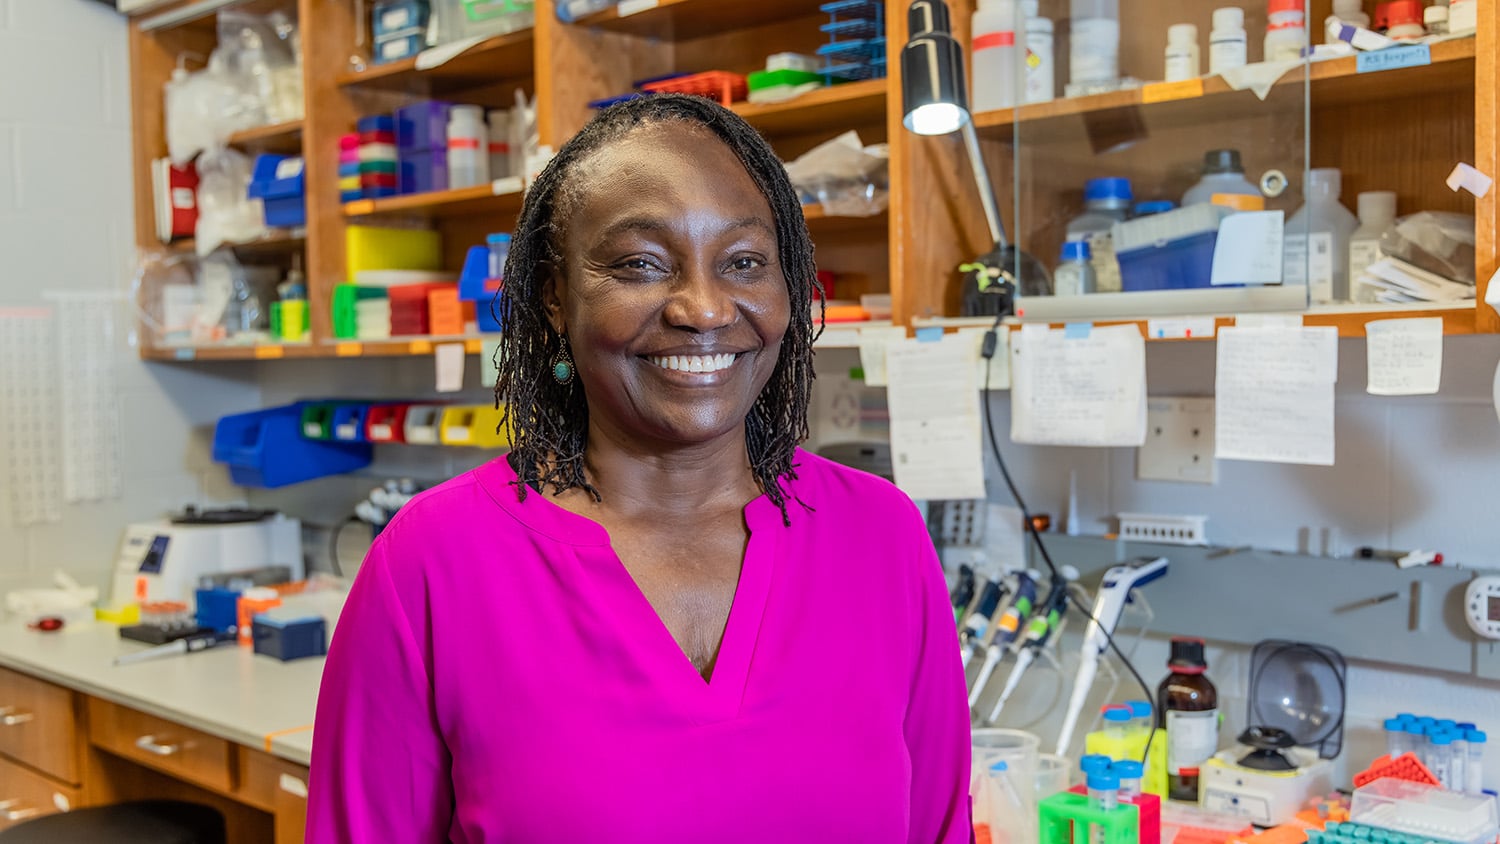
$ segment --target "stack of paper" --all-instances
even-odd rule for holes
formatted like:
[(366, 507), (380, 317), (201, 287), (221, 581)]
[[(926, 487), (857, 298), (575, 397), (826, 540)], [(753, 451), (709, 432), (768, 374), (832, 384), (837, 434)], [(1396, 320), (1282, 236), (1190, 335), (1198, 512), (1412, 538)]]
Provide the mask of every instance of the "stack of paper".
[(1375, 291), (1375, 300), (1384, 303), (1451, 302), (1475, 298), (1475, 289), (1473, 285), (1457, 282), (1427, 271), (1394, 257), (1384, 257), (1372, 264), (1352, 282), (1354, 292), (1359, 290), (1361, 285)]

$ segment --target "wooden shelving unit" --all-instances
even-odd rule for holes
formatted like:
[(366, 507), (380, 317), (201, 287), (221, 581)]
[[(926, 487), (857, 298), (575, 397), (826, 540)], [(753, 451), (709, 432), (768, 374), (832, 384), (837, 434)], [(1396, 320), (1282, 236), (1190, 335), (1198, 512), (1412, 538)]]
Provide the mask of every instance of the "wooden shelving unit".
[(360, 87), (439, 97), (462, 91), (491, 85), (508, 80), (523, 80), (532, 76), (535, 69), (535, 33), (532, 28), (485, 39), (441, 64), (424, 70), (418, 70), (419, 56), (385, 64), (371, 64), (359, 71), (346, 71), (338, 75), (337, 84), (342, 87)]
[(884, 121), (886, 106), (886, 79), (875, 79), (842, 84), (813, 91), (787, 101), (767, 104), (735, 103), (731, 108), (766, 135), (826, 131), (836, 133), (850, 127)]
[(751, 2), (729, 2), (718, 0), (625, 0), (620, 6), (595, 13), (576, 22), (575, 26), (676, 41), (693, 40), (718, 33), (751, 28), (817, 12), (819, 3), (810, 3), (805, 0), (755, 0)]
[(386, 215), (401, 215), (434, 218), (480, 216), (495, 218), (512, 217), (520, 211), (524, 194), (518, 189), (501, 189), (498, 193), (494, 185), (486, 184), (472, 187), (427, 193), (400, 195), (391, 197), (359, 200), (343, 204), (343, 215), (352, 218)]
[(230, 134), (228, 141), (230, 146), (258, 152), (285, 154), (299, 154), (302, 146), (301, 138), (304, 121), (299, 119), (244, 130)]

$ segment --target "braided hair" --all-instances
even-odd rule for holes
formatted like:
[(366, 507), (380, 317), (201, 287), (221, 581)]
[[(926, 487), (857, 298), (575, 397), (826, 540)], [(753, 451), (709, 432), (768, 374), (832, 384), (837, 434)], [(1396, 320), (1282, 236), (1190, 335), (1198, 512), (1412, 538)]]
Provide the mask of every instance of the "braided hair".
[(502, 332), (497, 356), (496, 403), (502, 410), (501, 428), (509, 434), (518, 498), (524, 500), (528, 488), (560, 494), (568, 489), (582, 488), (598, 502), (602, 495), (585, 477), (584, 462), (589, 419), (586, 398), (578, 381), (560, 384), (550, 374), (563, 340), (548, 321), (542, 295), (551, 271), (562, 272), (564, 228), (581, 189), (576, 178), (582, 164), (593, 154), (642, 126), (677, 123), (709, 130), (733, 151), (773, 210), (780, 262), (788, 287), (790, 319), (774, 371), (746, 418), (747, 456), (757, 485), (789, 521), (782, 479), (795, 480), (794, 450), (808, 435), (807, 414), (813, 378), (812, 346), (816, 336), (812, 318), (812, 297), (824, 302), (822, 286), (816, 280), (812, 246), (798, 198), (781, 162), (766, 141), (738, 115), (706, 98), (681, 95), (656, 95), (626, 101), (603, 110), (565, 144), (528, 189), (506, 264), (500, 314)]

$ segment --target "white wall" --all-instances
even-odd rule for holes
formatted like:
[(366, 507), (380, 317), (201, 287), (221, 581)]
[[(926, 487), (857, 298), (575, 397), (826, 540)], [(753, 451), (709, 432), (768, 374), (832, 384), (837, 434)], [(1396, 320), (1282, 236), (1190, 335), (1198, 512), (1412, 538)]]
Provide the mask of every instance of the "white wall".
[[(135, 261), (129, 124), (130, 106), (125, 20), (103, 5), (75, 0), (0, 0), (0, 254), (0, 307), (46, 305), (45, 291), (126, 291)], [(255, 372), (250, 366), (193, 369), (140, 362), (128, 344), (130, 331), (121, 330), (110, 355), (120, 392), (125, 492), (118, 500), (65, 507), (59, 523), (22, 528), (13, 519), (8, 478), (0, 475), (0, 587), (46, 579), (55, 567), (71, 570), (86, 580), (103, 581), (125, 522), (154, 517), (186, 503), (242, 500), (243, 495), (209, 459), (209, 431), (219, 415), (259, 404)], [(132, 326), (128, 307), (120, 306), (119, 327)]]

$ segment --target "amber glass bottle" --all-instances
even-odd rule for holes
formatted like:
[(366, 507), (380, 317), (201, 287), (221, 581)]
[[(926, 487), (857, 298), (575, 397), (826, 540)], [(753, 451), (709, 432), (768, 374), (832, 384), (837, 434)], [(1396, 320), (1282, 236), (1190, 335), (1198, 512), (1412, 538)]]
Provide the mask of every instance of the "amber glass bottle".
[(1174, 638), (1171, 643), (1170, 672), (1158, 688), (1159, 725), (1166, 730), (1168, 797), (1173, 800), (1195, 802), (1199, 800), (1200, 768), (1218, 749), (1220, 723), (1216, 688), (1206, 675), (1207, 664), (1204, 654), (1204, 641), (1193, 638)]

